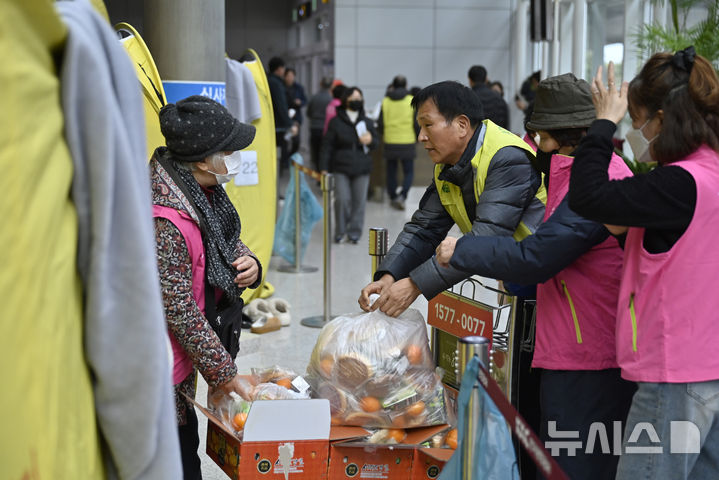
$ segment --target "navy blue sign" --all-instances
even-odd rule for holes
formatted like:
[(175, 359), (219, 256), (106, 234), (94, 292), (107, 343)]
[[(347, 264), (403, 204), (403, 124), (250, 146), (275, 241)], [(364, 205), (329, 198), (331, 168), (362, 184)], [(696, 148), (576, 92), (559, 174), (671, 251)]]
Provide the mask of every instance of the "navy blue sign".
[(224, 105), (226, 104), (225, 93), (225, 82), (191, 81), (163, 81), (163, 86), (168, 103), (173, 103), (193, 95), (200, 95), (208, 97)]

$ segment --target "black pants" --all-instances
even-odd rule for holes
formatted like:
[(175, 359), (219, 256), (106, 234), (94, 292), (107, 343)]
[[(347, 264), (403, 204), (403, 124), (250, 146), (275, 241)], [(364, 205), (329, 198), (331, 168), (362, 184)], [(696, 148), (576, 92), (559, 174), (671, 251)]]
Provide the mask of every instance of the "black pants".
[(200, 459), (198, 453), (199, 444), (198, 425), (198, 421), (194, 407), (187, 407), (187, 423), (178, 427), (182, 461), (184, 474), (184, 480), (201, 480), (202, 478)]
[(314, 169), (319, 170), (319, 164), (320, 152), (323, 135), (323, 128), (316, 129), (312, 128), (310, 132), (310, 148), (312, 164)]
[(398, 182), (398, 177), (397, 173), (398, 165), (401, 162), (403, 177), (402, 189), (399, 195), (406, 199), (408, 190), (412, 186), (414, 170), (414, 155), (390, 154), (385, 152), (386, 160), (386, 177), (387, 191), (392, 201), (398, 196), (396, 191)]
[[(543, 370), (540, 387), (542, 418), (540, 436), (543, 442), (581, 442), (581, 447), (575, 450), (576, 456), (570, 456), (567, 449), (561, 449), (560, 455), (554, 457), (571, 480), (614, 480), (619, 456), (613, 454), (614, 421), (619, 421), (624, 426), (636, 387), (635, 383), (621, 379), (619, 368), (595, 371), (573, 371)], [(592, 454), (586, 454), (591, 424), (597, 422), (603, 423), (610, 452), (602, 451), (601, 438), (594, 430), (592, 435), (594, 442)], [(579, 432), (579, 438), (559, 438), (559, 434), (553, 438), (549, 436), (548, 421), (556, 421), (556, 432), (570, 431)]]

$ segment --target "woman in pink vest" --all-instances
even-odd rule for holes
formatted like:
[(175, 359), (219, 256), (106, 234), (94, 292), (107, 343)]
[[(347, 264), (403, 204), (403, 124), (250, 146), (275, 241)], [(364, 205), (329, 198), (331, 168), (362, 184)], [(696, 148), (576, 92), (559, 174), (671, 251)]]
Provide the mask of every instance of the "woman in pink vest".
[(193, 96), (165, 106), (160, 111), (160, 124), (167, 146), (156, 149), (150, 164), (158, 263), (166, 319), (174, 356), (173, 378), (179, 435), (185, 479), (201, 479), (200, 460), (197, 453), (199, 442), (194, 406), (183, 395), (194, 398), (197, 370), (203, 375), (211, 391), (236, 392), (245, 397), (247, 385), (240, 379), (232, 356), (208, 320), (211, 314), (214, 323), (217, 317), (211, 311), (235, 312), (234, 320), (241, 320), (242, 293), (245, 288), (257, 288), (261, 277), (260, 263), (240, 239), (241, 224), (238, 214), (221, 185), (229, 181), (239, 170), (238, 162), (228, 156), (233, 152), (247, 147), (255, 136), (255, 127), (238, 122), (222, 105), (206, 97)]
[[(719, 479), (719, 330), (715, 324), (719, 311), (719, 250), (716, 246), (719, 221), (719, 81), (712, 65), (689, 48), (673, 55), (666, 53), (654, 54), (631, 83), (615, 88), (613, 64), (609, 65), (608, 88), (603, 87), (601, 68), (593, 82), (593, 94), (599, 116), (578, 149), (571, 177), (569, 206), (582, 215), (611, 226), (611, 231), (622, 236), (625, 254), (619, 298), (617, 332), (617, 358), (624, 378), (639, 383), (627, 421), (617, 478), (622, 480), (657, 479)], [(658, 167), (648, 173), (621, 180), (611, 180), (607, 174), (616, 124), (623, 119), (628, 107), (634, 130), (626, 135), (638, 162), (657, 161)]]
[[(525, 285), (537, 283), (536, 342), (531, 367), (541, 369), (540, 396), (540, 436), (570, 478), (586, 480), (612, 480), (616, 474), (617, 459), (610, 447), (601, 443), (601, 438), (612, 438), (614, 423), (625, 421), (636, 385), (621, 379), (616, 359), (614, 338), (617, 302), (623, 254), (618, 242), (601, 223), (583, 218), (568, 208), (567, 195), (574, 151), (596, 116), (589, 84), (570, 73), (542, 80), (537, 89), (533, 113), (526, 127), (537, 132), (540, 140), (535, 164), (543, 174), (547, 189), (547, 201), (543, 222), (534, 234), (517, 243), (512, 237), (464, 237), (458, 241), (448, 237), (438, 248), (437, 259), (441, 266), (448, 264), (465, 271)], [(610, 160), (609, 170), (611, 178), (623, 178), (632, 174), (621, 158), (615, 155)], [(529, 478), (524, 470), (521, 477)]]

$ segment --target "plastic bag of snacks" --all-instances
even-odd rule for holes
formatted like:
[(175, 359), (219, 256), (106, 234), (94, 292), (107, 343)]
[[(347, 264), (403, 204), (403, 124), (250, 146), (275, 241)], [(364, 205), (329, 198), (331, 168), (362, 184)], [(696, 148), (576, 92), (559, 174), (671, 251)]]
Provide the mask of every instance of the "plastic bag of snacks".
[(406, 428), (447, 423), (445, 392), (430, 354), (426, 326), (422, 315), (414, 309), (409, 309), (397, 318), (392, 318), (379, 311), (338, 317), (324, 327), (320, 333), (307, 368), (307, 379), (313, 389), (313, 396), (329, 399), (333, 424), (354, 425), (368, 427)]
[(277, 366), (263, 369), (252, 368), (252, 372), (253, 378), (257, 384), (254, 388), (252, 394), (252, 400), (294, 399), (306, 399), (310, 398), (309, 391), (309, 385), (304, 379), (292, 370)]
[(210, 409), (222, 422), (228, 429), (235, 432), (236, 435), (240, 436), (243, 429), (252, 403), (243, 399), (236, 392), (230, 392), (230, 395), (215, 395), (210, 403)]

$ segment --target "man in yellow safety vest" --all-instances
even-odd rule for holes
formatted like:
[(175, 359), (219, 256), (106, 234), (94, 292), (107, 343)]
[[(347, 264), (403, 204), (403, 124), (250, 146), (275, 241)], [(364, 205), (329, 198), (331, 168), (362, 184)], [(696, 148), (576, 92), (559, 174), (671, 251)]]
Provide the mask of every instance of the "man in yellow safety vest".
[[(542, 220), (546, 195), (539, 171), (533, 165), (535, 157), (531, 148), (517, 136), (483, 118), (482, 104), (472, 90), (456, 82), (446, 81), (425, 87), (411, 100), (420, 129), (418, 138), (435, 164), (434, 179), (419, 202), (419, 207), (402, 231), (375, 274), (374, 281), (363, 288), (358, 302), (364, 311), (379, 309), (392, 317), (401, 314), (421, 293), (429, 299), (469, 276), (464, 272), (453, 268), (440, 268), (434, 256), (435, 249), (454, 225), (458, 225), (463, 234), (485, 236), (496, 235), (513, 236), (517, 241), (534, 232)], [(381, 296), (370, 306), (368, 297), (375, 292)]]
[[(384, 155), (386, 162), (386, 186), (390, 199), (390, 203), (395, 209), (404, 210), (408, 191), (413, 181), (416, 136), (414, 113), (411, 103), (413, 98), (407, 90), (407, 79), (403, 76), (398, 74), (394, 79), (387, 93), (382, 102), (378, 123), (378, 129), (383, 136), (384, 144)], [(401, 164), (403, 175), (403, 180), (400, 192), (397, 192), (397, 168)]]

